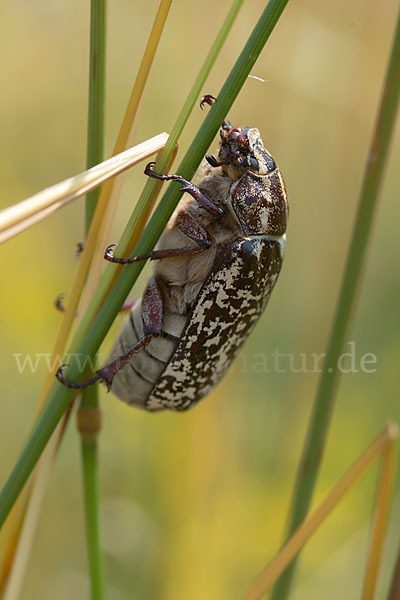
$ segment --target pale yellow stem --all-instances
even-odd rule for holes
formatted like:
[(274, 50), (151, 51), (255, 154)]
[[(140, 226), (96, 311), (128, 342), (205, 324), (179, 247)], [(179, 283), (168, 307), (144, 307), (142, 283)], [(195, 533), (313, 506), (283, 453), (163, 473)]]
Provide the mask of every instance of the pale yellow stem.
[(115, 154), (121, 151), (129, 145), (133, 131), (132, 127), (143, 92), (159, 43), (172, 1), (173, 0), (160, 0), (159, 6), (155, 18), (137, 75), (131, 94), (125, 114), (113, 152)]
[(393, 423), (388, 425), (378, 438), (368, 448), (339, 481), (321, 504), (302, 523), (283, 547), (262, 572), (245, 595), (243, 600), (258, 600), (274, 582), (336, 506), (351, 487), (375, 460), (379, 456), (391, 446), (399, 436), (399, 430), (397, 425)]
[(362, 596), (362, 600), (373, 600), (375, 593), (378, 575), (383, 549), (390, 509), (390, 504), (394, 474), (395, 458), (395, 448), (393, 443), (387, 445), (383, 453), (377, 490), (377, 495), (373, 520), (372, 524), (368, 556)]

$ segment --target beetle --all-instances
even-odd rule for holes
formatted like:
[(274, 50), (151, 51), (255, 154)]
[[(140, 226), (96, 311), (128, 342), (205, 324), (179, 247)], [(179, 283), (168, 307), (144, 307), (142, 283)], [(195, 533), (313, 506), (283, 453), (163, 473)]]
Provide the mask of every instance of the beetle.
[[(281, 268), (285, 247), (288, 204), (284, 181), (276, 163), (264, 146), (258, 129), (245, 127), (236, 128), (224, 120), (220, 133), (221, 140), (218, 158), (207, 155), (198, 187), (178, 175), (159, 175), (153, 171), (154, 162), (146, 165), (145, 174), (163, 181), (174, 181), (183, 184), (179, 191), (189, 193), (179, 203), (152, 254), (124, 259), (113, 257), (111, 245), (104, 256), (108, 261), (125, 264), (147, 259), (154, 261), (153, 273), (148, 282), (142, 297), (133, 307), (114, 345), (109, 358), (111, 362), (97, 372), (94, 377), (81, 384), (69, 383), (62, 375), (63, 365), (57, 373), (57, 378), (68, 387), (81, 388), (102, 379), (119, 398), (129, 404), (153, 411), (165, 409), (183, 411), (195, 405), (220, 381), (264, 310)], [(201, 104), (214, 102), (215, 98), (210, 95), (203, 97)]]

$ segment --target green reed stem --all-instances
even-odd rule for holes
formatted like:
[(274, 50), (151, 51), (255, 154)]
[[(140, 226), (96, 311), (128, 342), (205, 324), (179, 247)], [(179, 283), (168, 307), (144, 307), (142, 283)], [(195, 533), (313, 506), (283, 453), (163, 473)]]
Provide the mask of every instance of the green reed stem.
[[(309, 508), (328, 434), (340, 374), (337, 365), (349, 331), (352, 317), (355, 311), (357, 296), (360, 289), (362, 274), (365, 264), (366, 252), (377, 204), (378, 195), (382, 184), (386, 162), (395, 122), (400, 93), (400, 13), (398, 21), (378, 114), (367, 159), (355, 222), (335, 315), (330, 335), (327, 352), (317, 391), (310, 423), (293, 493), (287, 536), (291, 535), (305, 518)], [(275, 585), (272, 596), (273, 600), (284, 600), (288, 597), (296, 566), (296, 558), (282, 575)]]
[[(86, 417), (78, 427), (80, 431), (86, 532), (87, 546), (92, 600), (104, 600), (106, 593), (104, 559), (101, 546), (98, 450), (98, 437), (99, 429), (93, 426), (93, 421), (96, 425), (100, 415), (98, 392), (98, 386), (82, 390), (78, 415), (82, 414)], [(90, 31), (88, 128), (87, 141), (87, 169), (104, 160), (105, 109), (106, 53), (107, 0), (91, 0)], [(99, 187), (86, 194), (86, 235), (89, 230), (101, 188)], [(93, 431), (87, 431), (90, 424)]]
[[(107, 0), (91, 0), (90, 31), (90, 48), (89, 81), (88, 126), (86, 168), (90, 168), (104, 160), (104, 143), (105, 129), (104, 125), (105, 115), (105, 86), (106, 34)], [(94, 213), (101, 187), (86, 193), (86, 235)]]
[[(222, 88), (217, 100), (209, 112), (193, 142), (189, 148), (178, 170), (181, 175), (190, 178), (194, 173), (245, 81), (289, 0), (270, 0), (254, 29)], [(0, 526), (2, 525), (58, 422), (74, 395), (74, 391), (61, 385), (56, 380), (48, 393), (48, 401), (41, 413), (30, 437), (0, 495)], [(105, 301), (83, 341), (81, 342), (83, 320), (68, 354), (73, 355), (67, 375), (71, 381), (79, 381), (82, 377), (82, 370), (79, 359), (94, 356), (139, 274), (143, 267), (138, 262), (123, 268), (112, 291)], [(170, 185), (134, 251), (135, 255), (149, 253), (153, 248), (180, 198), (178, 187)]]
[[(82, 464), (86, 533), (92, 600), (103, 600), (106, 596), (104, 559), (101, 545), (99, 485), (98, 440), (99, 430), (95, 426), (101, 414), (98, 399), (98, 387), (94, 386), (82, 391), (80, 407), (77, 414), (84, 416), (80, 427)], [(92, 433), (88, 431), (88, 425), (93, 429)]]

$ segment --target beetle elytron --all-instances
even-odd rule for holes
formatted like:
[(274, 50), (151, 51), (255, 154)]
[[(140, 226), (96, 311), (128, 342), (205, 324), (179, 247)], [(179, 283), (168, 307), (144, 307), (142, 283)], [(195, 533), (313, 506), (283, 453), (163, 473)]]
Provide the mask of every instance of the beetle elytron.
[[(97, 372), (95, 377), (81, 384), (69, 383), (62, 375), (62, 366), (56, 376), (68, 387), (80, 388), (102, 379), (119, 398), (127, 403), (153, 411), (164, 409), (183, 411), (193, 406), (211, 390), (223, 376), (264, 309), (279, 273), (284, 253), (288, 206), (284, 183), (281, 174), (272, 157), (264, 147), (257, 128), (233, 128), (229, 122), (224, 122), (220, 131), (221, 143), (218, 158), (208, 155), (201, 182), (196, 186), (177, 175), (166, 176), (155, 174), (150, 163), (145, 170), (146, 175), (165, 181), (172, 180), (183, 184), (180, 190), (191, 195), (180, 201), (154, 251), (148, 256), (125, 259), (114, 258), (109, 247), (105, 257), (110, 261), (124, 264), (149, 258), (156, 263), (141, 300), (134, 305), (110, 355), (111, 363)], [(202, 101), (211, 104), (213, 96), (205, 96)]]

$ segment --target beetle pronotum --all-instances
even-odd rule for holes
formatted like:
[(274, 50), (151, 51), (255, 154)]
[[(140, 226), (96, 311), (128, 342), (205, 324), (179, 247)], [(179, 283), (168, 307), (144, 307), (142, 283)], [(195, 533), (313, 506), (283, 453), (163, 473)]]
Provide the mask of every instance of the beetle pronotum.
[[(196, 186), (177, 175), (159, 175), (152, 170), (153, 163), (148, 164), (144, 174), (165, 181), (175, 181), (183, 184), (180, 190), (190, 195), (180, 201), (154, 251), (149, 255), (123, 259), (114, 258), (109, 247), (105, 256), (108, 261), (124, 264), (147, 259), (155, 261), (153, 271), (141, 300), (134, 305), (109, 357), (111, 362), (88, 381), (78, 384), (68, 382), (62, 375), (62, 366), (56, 376), (68, 387), (81, 388), (102, 379), (118, 397), (129, 404), (142, 407), (151, 411), (166, 409), (181, 411), (188, 409), (210, 392), (223, 376), (264, 309), (279, 273), (284, 253), (288, 206), (284, 183), (279, 168), (264, 146), (257, 128), (233, 128), (229, 122), (224, 122), (220, 131), (221, 143), (218, 159), (208, 154), (200, 183)], [(202, 101), (211, 104), (214, 98), (206, 95)]]

